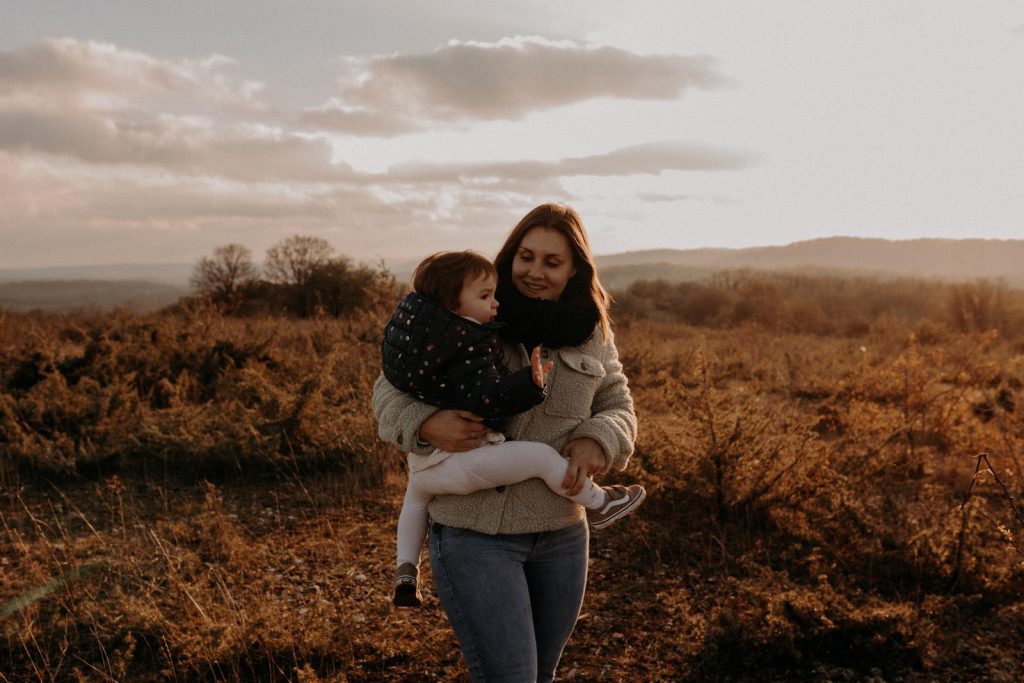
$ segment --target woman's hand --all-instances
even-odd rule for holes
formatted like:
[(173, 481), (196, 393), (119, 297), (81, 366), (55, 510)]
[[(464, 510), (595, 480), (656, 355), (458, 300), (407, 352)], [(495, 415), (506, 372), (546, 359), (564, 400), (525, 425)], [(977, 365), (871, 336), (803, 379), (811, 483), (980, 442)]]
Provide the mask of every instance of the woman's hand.
[(607, 464), (607, 459), (603, 449), (599, 443), (590, 437), (581, 437), (568, 442), (562, 450), (562, 455), (569, 458), (569, 465), (561, 486), (566, 489), (570, 496), (578, 493), (582, 490), (586, 477), (590, 477), (603, 471)]
[(482, 445), (487, 429), (482, 423), (482, 418), (468, 411), (444, 409), (437, 412), (428, 418), (421, 424), (418, 434), (420, 439), (429, 443), (442, 450), (450, 452), (461, 452), (471, 450)]
[(546, 385), (548, 375), (553, 366), (553, 362), (548, 360), (545, 364), (541, 362), (541, 347), (537, 346), (533, 350), (530, 357), (532, 370), (532, 375), (534, 383), (539, 387), (543, 389)]

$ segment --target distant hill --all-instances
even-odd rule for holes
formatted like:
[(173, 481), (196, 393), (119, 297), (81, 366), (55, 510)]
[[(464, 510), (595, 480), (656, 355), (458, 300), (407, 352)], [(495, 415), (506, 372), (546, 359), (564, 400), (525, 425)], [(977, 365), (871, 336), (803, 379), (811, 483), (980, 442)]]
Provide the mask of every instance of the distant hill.
[(66, 312), (78, 309), (112, 310), (118, 308), (125, 308), (141, 313), (154, 311), (175, 302), (187, 292), (186, 288), (157, 282), (130, 280), (105, 281), (101, 280), (55, 280), (49, 281), (0, 282), (0, 307), (13, 311), (23, 311), (40, 310), (50, 312)]
[(0, 283), (7, 282), (48, 281), (62, 280), (69, 281), (147, 281), (172, 285), (187, 288), (190, 277), (195, 267), (195, 263), (151, 263), (141, 264), (124, 263), (120, 264), (34, 268), (0, 269)]
[(630, 252), (598, 257), (602, 277), (611, 288), (621, 287), (636, 279), (660, 277), (673, 280), (701, 279), (712, 272), (729, 269), (795, 270), (820, 274), (929, 278), (958, 281), (980, 278), (1002, 278), (1011, 286), (1024, 288), (1024, 240), (938, 239), (891, 240), (866, 238), (832, 237), (799, 242), (783, 246), (740, 249), (651, 250)]

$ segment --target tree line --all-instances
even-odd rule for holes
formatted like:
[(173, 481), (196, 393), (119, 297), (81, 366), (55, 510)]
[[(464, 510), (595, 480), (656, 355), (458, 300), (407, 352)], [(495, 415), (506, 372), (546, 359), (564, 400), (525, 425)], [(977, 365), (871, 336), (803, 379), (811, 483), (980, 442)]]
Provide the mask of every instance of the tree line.
[[(922, 337), (942, 336), (943, 331), (967, 332), (996, 330), (1008, 338), (1024, 334), (1024, 292), (1008, 287), (1005, 282), (981, 279), (962, 283), (943, 283), (912, 278), (887, 281), (870, 278), (849, 278), (744, 270), (719, 272), (702, 282), (669, 282), (662, 280), (637, 280), (615, 295), (617, 313), (634, 317), (672, 320), (692, 325), (719, 328), (750, 324), (793, 332), (829, 335), (859, 336), (880, 325), (901, 324), (913, 326)], [(393, 305), (401, 288), (387, 268), (353, 263), (349, 258), (336, 254), (332, 244), (321, 238), (296, 234), (269, 248), (261, 268), (254, 263), (251, 251), (241, 244), (224, 245), (197, 262), (190, 282), (198, 295), (235, 315), (283, 314), (304, 317), (323, 315), (339, 317), (382, 304)]]
[(668, 282), (664, 280), (637, 280), (616, 295), (616, 312), (636, 317), (679, 322), (700, 327), (727, 328), (750, 324), (781, 331), (822, 335), (859, 336), (873, 330), (894, 325), (910, 326), (921, 339), (939, 340), (948, 332), (968, 333), (996, 330), (1004, 337), (1015, 338), (1024, 334), (1024, 291), (1009, 287), (1004, 281), (981, 279), (956, 284), (916, 279), (883, 280), (870, 278), (847, 278), (746, 270), (720, 272), (701, 282)]
[(202, 257), (195, 266), (190, 282), (198, 297), (221, 306), (226, 312), (237, 315), (280, 314), (308, 317), (323, 315), (339, 317), (372, 307), (383, 301), (390, 301), (396, 296), (398, 287), (393, 275), (382, 266), (376, 268), (363, 264), (355, 264), (347, 257), (336, 254), (333, 245), (321, 238), (296, 234), (268, 248), (262, 267), (257, 266), (249, 249), (241, 244), (233, 243), (216, 248), (212, 255)]

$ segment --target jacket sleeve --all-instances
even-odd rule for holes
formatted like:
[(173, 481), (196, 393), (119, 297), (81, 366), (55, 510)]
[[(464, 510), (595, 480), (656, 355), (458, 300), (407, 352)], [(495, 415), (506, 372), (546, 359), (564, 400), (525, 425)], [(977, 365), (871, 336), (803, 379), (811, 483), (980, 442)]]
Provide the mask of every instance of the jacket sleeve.
[(428, 405), (397, 389), (381, 374), (374, 385), (372, 407), (378, 421), (378, 433), (381, 439), (396, 446), (404, 451), (425, 455), (431, 453), (435, 447), (431, 445), (422, 446), (416, 437), (422, 422), (439, 410), (437, 406)]
[(531, 367), (526, 367), (509, 374), (501, 374), (492, 363), (464, 379), (466, 402), (467, 409), (484, 418), (504, 418), (526, 411), (542, 402), (545, 396), (544, 391), (533, 382)]
[(590, 437), (601, 445), (606, 455), (606, 471), (611, 468), (623, 470), (633, 452), (637, 434), (637, 419), (627, 381), (613, 339), (609, 339), (604, 347), (602, 360), (606, 373), (595, 394), (592, 404), (591, 418), (583, 422), (573, 430), (569, 438)]

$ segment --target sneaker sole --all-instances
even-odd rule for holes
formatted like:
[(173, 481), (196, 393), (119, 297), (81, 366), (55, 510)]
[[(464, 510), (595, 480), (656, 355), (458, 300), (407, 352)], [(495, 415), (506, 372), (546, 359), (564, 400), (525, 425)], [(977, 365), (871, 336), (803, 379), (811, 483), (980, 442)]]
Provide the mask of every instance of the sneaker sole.
[(421, 599), (417, 594), (417, 587), (413, 585), (399, 585), (395, 587), (391, 602), (396, 606), (401, 607), (419, 607), (422, 603)]
[(630, 503), (622, 507), (613, 515), (605, 519), (598, 523), (590, 524), (591, 528), (599, 530), (607, 527), (627, 515), (639, 506), (646, 499), (646, 490), (641, 490), (640, 495)]

